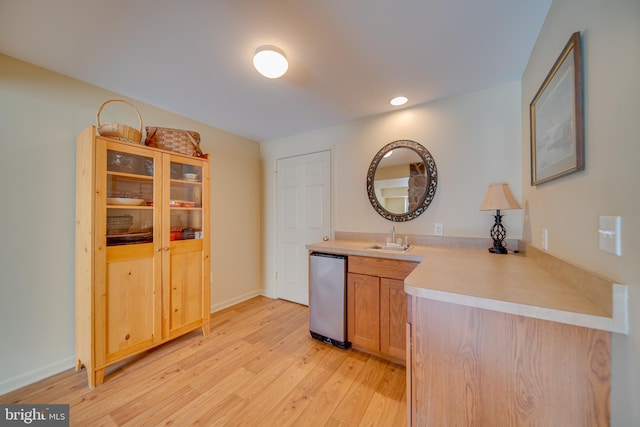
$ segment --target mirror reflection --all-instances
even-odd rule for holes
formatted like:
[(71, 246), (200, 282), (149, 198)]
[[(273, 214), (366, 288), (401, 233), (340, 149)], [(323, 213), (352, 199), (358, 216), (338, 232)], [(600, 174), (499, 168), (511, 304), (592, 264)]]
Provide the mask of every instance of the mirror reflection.
[(424, 212), (431, 202), (435, 193), (437, 182), (437, 174), (435, 162), (426, 148), (414, 141), (402, 140), (390, 143), (381, 149), (372, 161), (367, 178), (367, 189), (370, 201), (377, 212), (384, 217), (393, 221), (407, 221), (415, 218)]
[(382, 207), (392, 213), (399, 214), (406, 213), (416, 208), (423, 199), (426, 191), (427, 184), (426, 167), (420, 156), (412, 149), (401, 147), (390, 151), (381, 160), (376, 169), (374, 180), (374, 189), (376, 197)]

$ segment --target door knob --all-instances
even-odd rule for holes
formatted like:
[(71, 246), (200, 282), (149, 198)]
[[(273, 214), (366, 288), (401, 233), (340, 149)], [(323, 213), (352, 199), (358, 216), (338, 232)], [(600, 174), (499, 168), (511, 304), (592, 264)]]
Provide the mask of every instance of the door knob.
[(323, 238), (323, 241), (328, 241), (329, 239), (329, 237), (325, 235)]

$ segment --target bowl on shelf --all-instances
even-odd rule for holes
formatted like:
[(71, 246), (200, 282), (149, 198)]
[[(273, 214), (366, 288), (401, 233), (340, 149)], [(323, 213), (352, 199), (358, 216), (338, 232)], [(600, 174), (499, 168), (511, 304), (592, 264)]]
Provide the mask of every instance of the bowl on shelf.
[(195, 181), (198, 179), (198, 175), (194, 173), (184, 173), (183, 175), (183, 179), (189, 181)]
[(133, 215), (120, 215), (118, 216), (107, 216), (107, 234), (110, 235), (127, 233), (133, 223)]
[(109, 171), (131, 173), (136, 173), (139, 168), (139, 157), (131, 154), (125, 153), (109, 150), (107, 154), (107, 168)]
[(137, 206), (143, 204), (144, 200), (139, 193), (130, 191), (108, 191), (107, 196), (107, 204), (112, 205), (120, 205)]
[(144, 199), (138, 198), (111, 197), (110, 197), (108, 197), (107, 200), (107, 204), (112, 205), (120, 205), (137, 206), (142, 204), (145, 202)]

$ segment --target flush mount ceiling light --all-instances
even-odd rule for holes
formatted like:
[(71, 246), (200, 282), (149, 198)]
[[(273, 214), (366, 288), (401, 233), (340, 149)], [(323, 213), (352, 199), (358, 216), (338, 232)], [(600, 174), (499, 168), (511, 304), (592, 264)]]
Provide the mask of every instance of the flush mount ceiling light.
[(408, 98), (403, 96), (400, 96), (393, 98), (390, 102), (391, 105), (396, 106), (400, 106), (406, 104), (408, 100)]
[(279, 78), (287, 72), (288, 68), (288, 63), (284, 52), (280, 49), (274, 46), (262, 46), (257, 49), (253, 59), (254, 66), (259, 73), (268, 78)]

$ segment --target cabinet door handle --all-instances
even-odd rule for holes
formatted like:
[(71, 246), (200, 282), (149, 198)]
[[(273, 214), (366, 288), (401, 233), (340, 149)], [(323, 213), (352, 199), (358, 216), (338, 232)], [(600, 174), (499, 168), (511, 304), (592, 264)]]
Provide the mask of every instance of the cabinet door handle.
[(165, 246), (164, 251), (168, 252), (170, 249), (170, 247), (166, 247)]

